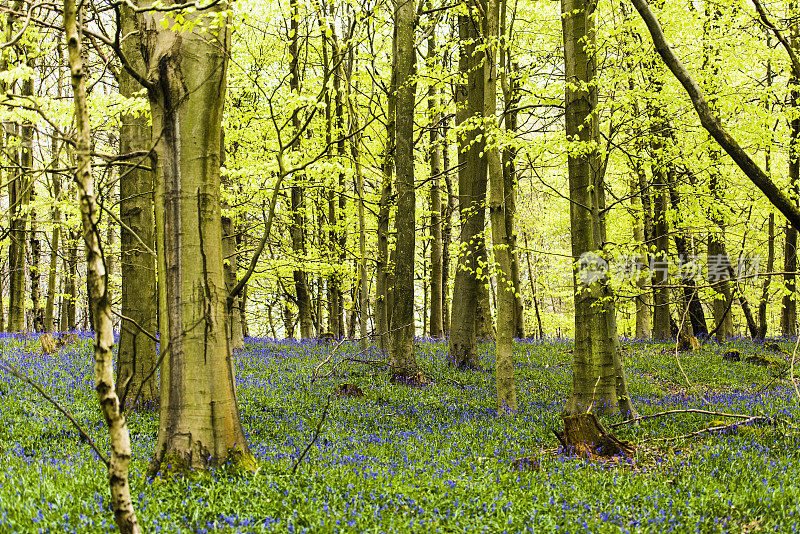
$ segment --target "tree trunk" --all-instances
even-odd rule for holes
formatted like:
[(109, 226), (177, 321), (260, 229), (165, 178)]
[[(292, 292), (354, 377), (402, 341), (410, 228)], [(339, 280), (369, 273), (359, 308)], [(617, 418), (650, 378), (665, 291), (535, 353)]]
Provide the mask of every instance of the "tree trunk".
[[(681, 281), (683, 290), (684, 312), (677, 320), (683, 321), (684, 314), (688, 316), (688, 327), (686, 331), (691, 336), (708, 336), (708, 330), (705, 315), (695, 282), (690, 276), (683, 276)], [(689, 246), (683, 232), (675, 230), (674, 241), (681, 266), (691, 260)], [(680, 197), (675, 180), (670, 178), (669, 187), (669, 192), (671, 207), (677, 213), (681, 213)]]
[(76, 288), (78, 246), (77, 242), (78, 236), (77, 232), (70, 230), (69, 234), (68, 251), (68, 255), (65, 260), (64, 279), (64, 294), (62, 298), (62, 310), (61, 331), (71, 331), (77, 329), (76, 304), (77, 299)]
[(414, 268), (416, 236), (415, 221), (415, 209), (416, 201), (414, 177), (413, 124), (416, 91), (415, 72), (415, 0), (395, 3), (396, 44), (395, 63), (397, 80), (396, 127), (395, 137), (396, 151), (395, 162), (397, 190), (397, 205), (395, 225), (397, 231), (393, 323), (391, 334), (391, 374), (394, 379), (408, 378), (416, 374), (416, 361), (414, 351)]
[(528, 273), (529, 283), (531, 294), (531, 298), (533, 302), (538, 331), (538, 336), (540, 340), (544, 338), (544, 332), (539, 306), (539, 301), (535, 284), (532, 266), (530, 258), (530, 249), (528, 243), (527, 234), (523, 232), (524, 245), (526, 250), (526, 258)]
[[(653, 225), (653, 240), (656, 250), (652, 260), (653, 274), (653, 338), (660, 340), (672, 339), (669, 289), (665, 287), (669, 282), (669, 222), (667, 217), (669, 176), (674, 172), (668, 151), (665, 117), (660, 103), (656, 102), (648, 106), (653, 122), (650, 129), (651, 141), (653, 183), (652, 187)], [(661, 94), (661, 80), (655, 79), (655, 73), (651, 82), (655, 85), (654, 94)]]
[[(625, 374), (619, 350), (611, 289), (606, 278), (596, 275), (592, 267), (603, 262), (598, 245), (605, 240), (603, 183), (599, 154), (596, 148), (592, 150), (569, 151), (568, 166), (571, 199), (570, 212), (575, 294), (575, 339), (572, 393), (565, 410), (567, 414), (585, 413), (592, 407), (596, 413), (622, 413), (628, 416), (635, 413), (627, 390)], [(594, 5), (586, 0), (561, 0), (564, 43), (565, 73), (567, 81), (565, 103), (567, 140), (596, 147), (600, 138), (596, 112), (597, 101), (596, 64), (594, 53), (595, 35), (592, 10)]]
[[(25, 284), (26, 270), (25, 264), (26, 254), (26, 246), (27, 208), (30, 198), (31, 185), (33, 126), (27, 122), (20, 128), (17, 124), (6, 122), (4, 128), (8, 165), (12, 169), (8, 180), (9, 244), (9, 299), (8, 332), (20, 332), (26, 330), (25, 305), (26, 297)], [(6, 23), (6, 41), (10, 42), (17, 31), (16, 25), (17, 17), (14, 13), (8, 13)], [(32, 96), (32, 79), (23, 82), (22, 92)], [(18, 13), (23, 9), (23, 1), (15, 0), (13, 12)], [(3, 92), (9, 91), (16, 92), (12, 81), (12, 86), (8, 87), (3, 83)], [(2, 70), (8, 70), (8, 64), (4, 55)]]
[(481, 272), (476, 288), (477, 292), (476, 313), (475, 334), (477, 340), (488, 341), (494, 341), (496, 337), (496, 332), (492, 310), (492, 302), (494, 294), (492, 284), (491, 267), (489, 263), (484, 234), (481, 234), (477, 239), (479, 251), (478, 254), (478, 265)]
[[(119, 347), (117, 362), (117, 386), (124, 408), (156, 409), (158, 405), (159, 393), (156, 369), (158, 358), (154, 336), (158, 329), (155, 242), (155, 225), (153, 216), (154, 186), (152, 169), (146, 168), (151, 161), (138, 157), (129, 161), (131, 166), (123, 166), (120, 178), (120, 219), (122, 223), (120, 242), (120, 258), (122, 277), (121, 313), (123, 318), (120, 328)], [(121, 117), (120, 138), (120, 154), (149, 150), (151, 135), (148, 118), (141, 115), (126, 114)], [(136, 15), (128, 7), (122, 6), (121, 32), (128, 37), (122, 43), (126, 59), (141, 72), (144, 68), (137, 28)], [(130, 99), (143, 88), (126, 69), (121, 69), (119, 77), (120, 95)]]
[[(428, 100), (430, 127), (429, 138), (430, 145), (429, 150), (431, 181), (430, 186), (430, 283), (429, 332), (431, 337), (436, 338), (442, 337), (444, 333), (442, 307), (443, 300), (442, 251), (442, 223), (441, 182), (440, 177), (442, 172), (441, 163), (440, 125), (441, 114), (439, 110), (439, 92), (436, 84), (431, 83), (428, 90)], [(427, 45), (428, 61), (431, 67), (435, 67), (436, 57), (435, 25), (430, 32)], [(427, 5), (430, 10), (432, 3), (428, 1)]]
[(765, 339), (768, 330), (767, 313), (767, 309), (769, 302), (769, 290), (772, 277), (771, 273), (774, 269), (775, 249), (774, 243), (775, 239), (775, 214), (770, 212), (768, 226), (768, 245), (767, 268), (766, 266), (767, 273), (762, 284), (762, 293), (759, 302), (758, 314), (759, 318), (759, 328), (758, 339)]
[[(646, 288), (649, 284), (646, 278), (640, 274), (635, 282), (640, 291), (635, 298), (635, 338), (640, 339), (652, 339), (651, 315), (652, 292)], [(643, 214), (642, 203), (642, 193), (639, 186), (639, 179), (634, 179), (631, 184), (631, 208), (634, 214), (633, 231), (633, 240), (643, 252), (636, 257), (636, 261), (643, 266), (648, 266), (648, 257), (644, 226), (640, 219)], [(638, 165), (639, 169), (635, 169), (636, 175), (645, 171)]]
[[(798, 228), (787, 224), (785, 234), (784, 257), (784, 270), (783, 281), (785, 294), (782, 299), (781, 320), (782, 335), (787, 338), (797, 336), (796, 272), (798, 268), (797, 254)], [(788, 170), (791, 193), (790, 199), (796, 206), (800, 200), (800, 145), (800, 119), (797, 115), (797, 111), (800, 106), (800, 92), (797, 88), (800, 81), (797, 76), (792, 75), (790, 79), (790, 105), (791, 111), (789, 149), (789, 161)], [(792, 27), (792, 47), (797, 49), (797, 34), (800, 24), (794, 23)]]
[(225, 4), (217, 4), (186, 16), (190, 21), (202, 16), (221, 16), (222, 27), (215, 33), (186, 32), (178, 33), (163, 28), (160, 14), (146, 11), (139, 20), (148, 62), (148, 90), (157, 157), (156, 180), (163, 184), (164, 246), (166, 304), (168, 331), (162, 334), (161, 342), (167, 354), (161, 373), (162, 387), (161, 412), (158, 440), (149, 473), (154, 474), (166, 465), (203, 469), (226, 462), (231, 454), (248, 454), (235, 393), (233, 362), (226, 335), (227, 297), (223, 269), (220, 194), (220, 138), (230, 34), (224, 14)]
[[(489, 208), (492, 231), (493, 254), (497, 268), (498, 297), (497, 302), (496, 373), (497, 410), (500, 413), (517, 411), (517, 400), (514, 376), (513, 341), (516, 331), (515, 319), (517, 302), (516, 296), (518, 288), (515, 284), (512, 268), (514, 250), (512, 246), (512, 235), (509, 231), (509, 224), (513, 228), (513, 212), (507, 213), (508, 197), (512, 195), (513, 189), (506, 190), (506, 180), (499, 148), (495, 145), (487, 149), (488, 172), (490, 181)], [(500, 0), (488, 0), (486, 10), (485, 42), (490, 44), (485, 51), (484, 76), (484, 118), (486, 130), (490, 137), (499, 130), (496, 114), (496, 90), (499, 26), (499, 8)]]
[(141, 530), (131, 501), (128, 472), (131, 455), (130, 438), (124, 414), (115, 390), (113, 367), (113, 351), (114, 337), (111, 313), (111, 297), (106, 283), (107, 279), (98, 230), (99, 214), (95, 195), (90, 156), (91, 136), (87, 104), (85, 72), (81, 55), (81, 40), (78, 25), (79, 18), (74, 0), (64, 0), (63, 14), (74, 98), (76, 141), (75, 160), (77, 168), (75, 179), (78, 186), (84, 240), (86, 244), (87, 277), (90, 281), (89, 288), (89, 301), (95, 312), (94, 371), (94, 388), (109, 432), (111, 452), (107, 467), (111, 506), (117, 526), (122, 534), (139, 534)]
[[(389, 304), (391, 288), (390, 278), (389, 245), (389, 227), (392, 196), (392, 185), (394, 170), (396, 103), (397, 98), (396, 89), (396, 71), (393, 63), (390, 84), (387, 97), (386, 141), (382, 164), (382, 180), (377, 221), (376, 295), (375, 310), (375, 316), (376, 328), (379, 339), (378, 345), (381, 352), (385, 354), (389, 352), (389, 337), (390, 323)], [(392, 42), (396, 42), (396, 32)]]
[(480, 44), (480, 30), (483, 26), (483, 17), (475, 10), (471, 10), (470, 15), (459, 15), (460, 52), (459, 59), (459, 71), (466, 74), (466, 85), (458, 85), (456, 97), (456, 122), (465, 128), (460, 131), (457, 140), (458, 149), (459, 205), (461, 227), (459, 241), (459, 252), (452, 295), (449, 353), (449, 363), (460, 368), (478, 368), (475, 327), (479, 302), (478, 264), (485, 223), (485, 208), (487, 181), (487, 164), (484, 152), (485, 142), (479, 124), (467, 126), (467, 121), (483, 114), (484, 98), (484, 78), (482, 68), (484, 54)]
[(445, 184), (446, 200), (443, 217), (444, 221), (442, 232), (442, 315), (443, 336), (449, 337), (450, 333), (450, 288), (450, 244), (452, 240), (452, 216), (455, 209), (455, 204), (451, 176), (449, 171), (450, 165), (449, 149), (447, 141), (448, 135), (448, 118), (444, 116), (441, 139), (442, 143), (442, 160)]
[[(293, 274), (298, 310), (301, 339), (307, 339), (313, 336), (313, 326), (310, 293), (309, 295), (307, 274), (302, 267), (306, 260), (306, 253), (305, 218), (303, 214), (304, 206), (305, 189), (303, 183), (305, 178), (302, 173), (294, 173), (292, 177), (293, 181), (291, 188), (291, 201), (292, 223), (290, 230), (292, 245), (296, 264)], [(293, 93), (300, 97), (299, 42), (299, 21), (298, 0), (290, 0), (290, 29), (291, 39), (289, 44), (290, 64), (290, 88)], [(299, 112), (296, 108), (292, 114), (293, 135), (299, 132), (301, 128), (301, 123)], [(300, 135), (295, 135), (293, 144), (288, 148), (295, 152), (300, 152)]]

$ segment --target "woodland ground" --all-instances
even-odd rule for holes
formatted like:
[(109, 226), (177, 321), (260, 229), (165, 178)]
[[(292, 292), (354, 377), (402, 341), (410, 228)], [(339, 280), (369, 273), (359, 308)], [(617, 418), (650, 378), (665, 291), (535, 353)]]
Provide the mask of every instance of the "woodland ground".
[[(330, 353), (330, 346), (251, 339), (237, 357), (238, 387), (245, 430), (259, 464), (255, 472), (217, 471), (210, 476), (148, 481), (144, 476), (158, 430), (156, 413), (133, 414), (129, 421), (133, 441), (132, 492), (139, 517), (148, 532), (364, 531), (369, 532), (793, 532), (800, 529), (800, 444), (798, 398), (778, 369), (723, 361), (722, 354), (733, 347), (745, 355), (767, 351), (745, 339), (720, 346), (709, 342), (700, 352), (680, 355), (683, 368), (697, 389), (687, 390), (672, 351), (665, 343), (624, 342), (631, 394), (643, 415), (670, 409), (696, 408), (773, 417), (778, 423), (668, 442), (641, 442), (645, 439), (680, 436), (708, 426), (713, 418), (682, 413), (616, 429), (617, 436), (639, 442), (637, 458), (629, 462), (599, 462), (558, 454), (552, 429), (561, 427), (560, 412), (570, 386), (570, 342), (553, 340), (517, 342), (516, 355), (520, 411), (515, 419), (499, 419), (494, 412), (493, 372), (456, 372), (446, 369), (444, 343), (417, 340), (418, 361), (434, 382), (423, 389), (387, 385), (385, 373), (367, 365), (342, 362), (335, 366), (335, 375), (308, 385), (315, 368)], [(0, 532), (113, 532), (104, 470), (67, 421), (28, 387), (5, 375), (0, 380)], [(1, 337), (3, 358), (20, 366), (77, 417), (104, 451), (108, 443), (91, 386), (89, 336), (51, 356), (40, 356), (35, 336)], [(365, 398), (333, 398), (322, 433), (293, 477), (287, 472), (313, 435), (331, 391), (340, 383), (358, 384)], [(514, 459), (526, 456), (540, 457), (538, 469), (521, 471), (510, 468)], [(330, 362), (358, 353), (356, 346), (341, 346)], [(490, 344), (482, 346), (481, 359), (488, 369), (494, 364)], [(780, 342), (789, 354), (793, 344)]]

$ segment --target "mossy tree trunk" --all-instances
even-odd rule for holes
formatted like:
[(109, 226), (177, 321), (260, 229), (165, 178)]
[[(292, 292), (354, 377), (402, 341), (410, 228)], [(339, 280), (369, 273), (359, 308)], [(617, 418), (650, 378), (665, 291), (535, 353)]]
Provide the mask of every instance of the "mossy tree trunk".
[[(139, 20), (147, 62), (146, 74), (157, 157), (156, 178), (165, 192), (161, 198), (164, 222), (162, 247), (167, 331), (162, 330), (161, 346), (166, 353), (161, 371), (162, 387), (160, 426), (150, 474), (159, 471), (164, 460), (180, 459), (187, 467), (202, 469), (225, 462), (234, 450), (248, 451), (235, 394), (233, 363), (226, 333), (228, 295), (223, 272), (220, 191), (221, 123), (226, 87), (226, 71), (230, 32), (224, 15), (215, 31), (201, 33), (198, 29), (179, 33), (162, 27), (160, 14), (146, 11)], [(221, 3), (187, 17), (190, 21), (200, 16), (221, 14), (228, 4)]]
[(603, 177), (598, 149), (599, 133), (596, 111), (597, 101), (594, 15), (592, 11), (595, 4), (586, 0), (561, 0), (564, 43), (565, 72), (567, 81), (565, 102), (567, 139), (581, 147), (570, 151), (568, 167), (571, 200), (570, 213), (575, 295), (575, 346), (573, 356), (573, 381), (572, 392), (564, 412), (570, 414), (584, 413), (591, 407), (598, 413), (622, 413), (630, 415), (635, 413), (627, 390), (625, 373), (619, 349), (612, 291), (604, 275), (593, 277), (591, 264), (602, 264), (600, 245), (606, 240), (604, 212), (605, 205)]
[[(507, 214), (507, 197), (512, 191), (507, 191), (500, 149), (494, 141), (487, 150), (488, 171), (490, 183), (489, 208), (492, 231), (493, 254), (496, 266), (498, 293), (497, 303), (496, 376), (497, 409), (499, 413), (512, 412), (517, 411), (517, 399), (514, 379), (513, 340), (516, 326), (515, 319), (517, 300), (512, 268), (513, 258), (513, 250), (508, 227)], [(488, 0), (486, 12), (485, 40), (487, 44), (484, 67), (484, 117), (486, 130), (490, 139), (498, 135), (499, 126), (496, 114), (497, 75), (500, 0)]]

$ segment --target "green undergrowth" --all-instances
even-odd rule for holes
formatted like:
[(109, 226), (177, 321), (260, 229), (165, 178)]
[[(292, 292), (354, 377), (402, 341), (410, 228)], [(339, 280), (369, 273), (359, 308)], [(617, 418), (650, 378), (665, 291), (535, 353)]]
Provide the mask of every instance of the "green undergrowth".
[[(517, 342), (515, 355), (520, 412), (514, 417), (498, 417), (495, 412), (492, 346), (483, 344), (479, 354), (484, 371), (458, 372), (446, 367), (445, 344), (419, 339), (416, 357), (431, 385), (417, 388), (390, 385), (381, 367), (341, 361), (359, 352), (357, 346), (341, 346), (314, 384), (309, 379), (333, 346), (251, 340), (237, 358), (237, 389), (250, 452), (234, 451), (231, 462), (199, 476), (146, 477), (158, 429), (157, 413), (133, 413), (129, 419), (133, 451), (131, 478), (134, 504), (146, 532), (793, 532), (800, 527), (798, 402), (785, 370), (794, 345), (780, 340), (782, 354), (740, 339), (721, 346), (710, 342), (696, 352), (675, 354), (674, 345), (623, 341), (631, 396), (642, 415), (677, 409), (697, 409), (762, 417), (761, 423), (664, 441), (736, 421), (728, 417), (679, 414), (615, 428), (615, 434), (635, 444), (637, 455), (630, 461), (603, 462), (560, 455), (552, 430), (560, 428), (560, 414), (571, 385), (571, 342), (560, 340)], [(61, 415), (26, 386), (5, 376), (0, 379), (0, 532), (111, 532), (115, 528), (108, 506), (106, 473), (89, 447)], [(104, 452), (109, 444), (92, 391), (88, 338), (45, 359), (17, 339), (3, 339), (2, 354), (41, 383), (72, 413)], [(780, 359), (780, 366), (723, 361), (723, 353), (736, 349), (745, 357), (755, 355)], [(331, 404), (319, 436), (293, 476), (289, 473), (316, 430), (329, 397)], [(335, 388), (344, 383), (356, 384), (365, 395), (359, 398), (330, 398)], [(536, 467), (522, 472), (511, 468), (513, 460), (534, 457)], [(620, 418), (603, 418), (608, 427)], [(359, 358), (379, 359), (376, 353)]]

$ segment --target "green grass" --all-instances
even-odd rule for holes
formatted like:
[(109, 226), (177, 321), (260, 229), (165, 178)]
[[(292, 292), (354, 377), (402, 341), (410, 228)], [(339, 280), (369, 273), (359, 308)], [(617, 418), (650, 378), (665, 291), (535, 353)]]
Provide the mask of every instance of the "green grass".
[[(722, 361), (722, 353), (735, 347), (745, 356), (766, 351), (743, 339), (721, 346), (710, 343), (697, 353), (679, 355), (693, 388), (687, 388), (669, 345), (623, 341), (631, 393), (642, 415), (677, 408), (694, 408), (773, 417), (777, 424), (671, 442), (643, 442), (633, 463), (593, 462), (556, 453), (552, 430), (561, 426), (560, 414), (571, 384), (571, 344), (565, 341), (519, 342), (516, 355), (520, 411), (514, 419), (495, 415), (492, 346), (481, 346), (481, 359), (488, 372), (455, 372), (445, 367), (445, 345), (419, 339), (417, 350), (419, 364), (436, 383), (421, 389), (388, 385), (384, 373), (360, 364), (340, 363), (335, 377), (308, 384), (313, 369), (327, 355), (328, 346), (250, 340), (236, 360), (243, 421), (251, 450), (259, 461), (257, 472), (234, 476), (222, 471), (188, 479), (148, 481), (144, 476), (156, 438), (157, 414), (133, 414), (129, 421), (133, 444), (132, 487), (139, 520), (148, 532), (269, 532), (273, 531), (350, 532), (791, 532), (800, 529), (800, 478), (797, 398), (787, 379), (774, 368)], [(27, 387), (9, 377), (0, 377), (0, 532), (113, 532), (104, 470), (68, 422)], [(1, 338), (3, 357), (19, 365), (72, 411), (104, 450), (108, 442), (91, 389), (88, 339), (51, 357), (39, 357), (36, 341)], [(678, 436), (703, 428), (713, 419), (684, 413), (618, 429), (619, 437), (633, 441)], [(335, 399), (319, 439), (293, 477), (287, 473), (314, 432), (331, 389), (344, 382), (357, 383), (365, 393), (364, 399)], [(514, 458), (539, 456), (539, 470), (519, 471), (509, 468)], [(347, 345), (333, 360), (358, 349)]]

